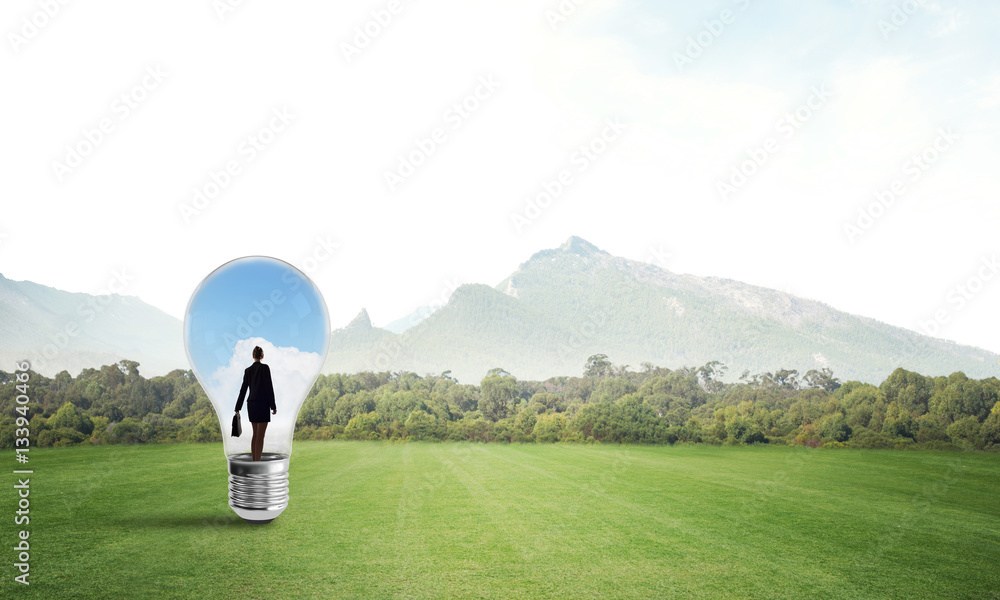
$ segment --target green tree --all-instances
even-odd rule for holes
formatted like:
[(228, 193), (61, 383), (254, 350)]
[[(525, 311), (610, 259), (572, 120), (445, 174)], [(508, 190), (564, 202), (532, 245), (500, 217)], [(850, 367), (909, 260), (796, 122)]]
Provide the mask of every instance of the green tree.
[(545, 392), (537, 392), (531, 398), (531, 403), (536, 403), (542, 406), (547, 411), (564, 412), (566, 409), (566, 402), (561, 396), (553, 393)]
[(928, 408), (928, 402), (934, 392), (934, 385), (932, 380), (915, 372), (911, 372), (898, 367), (880, 386), (887, 403), (897, 402), (902, 409), (912, 412), (918, 416), (927, 412)]
[(509, 416), (515, 401), (519, 394), (519, 390), (516, 379), (512, 376), (491, 370), (489, 374), (481, 381), (481, 396), (479, 402), (479, 408), (483, 415), (493, 421), (498, 421)]
[(372, 440), (381, 438), (378, 428), (378, 415), (374, 412), (359, 414), (350, 419), (344, 431), (344, 437), (348, 439), (363, 440), (369, 439)]
[(844, 442), (848, 440), (852, 432), (851, 428), (847, 423), (845, 416), (841, 412), (836, 412), (822, 418), (817, 424), (817, 428), (822, 438), (839, 442)]
[(413, 410), (407, 418), (404, 425), (408, 436), (418, 440), (437, 439), (437, 420), (431, 415), (423, 411)]
[(593, 391), (590, 398), (592, 402), (613, 402), (626, 395), (636, 391), (635, 385), (630, 381), (626, 379), (617, 377), (608, 377), (600, 381)]
[(536, 413), (526, 407), (518, 413), (514, 420), (514, 427), (518, 438), (513, 441), (530, 441), (534, 427), (536, 426), (537, 420)]
[(834, 392), (841, 387), (840, 380), (833, 376), (833, 371), (825, 367), (819, 370), (811, 370), (806, 373), (803, 378), (806, 385), (811, 388), (823, 389), (829, 392)]
[(545, 414), (539, 415), (533, 429), (534, 438), (537, 442), (544, 443), (558, 442), (567, 426), (568, 422), (564, 414), (559, 413)]
[(727, 417), (725, 423), (725, 429), (727, 440), (738, 442), (743, 444), (762, 443), (767, 441), (758, 424), (749, 417), (737, 414), (731, 417)]
[(796, 370), (789, 370), (783, 369), (776, 372), (772, 375), (769, 373), (765, 374), (765, 379), (768, 380), (778, 387), (790, 390), (799, 390), (798, 371)]
[(606, 354), (596, 354), (590, 356), (585, 366), (584, 377), (603, 377), (610, 374), (613, 367)]
[(75, 406), (71, 402), (66, 402), (48, 421), (50, 427), (55, 428), (64, 428), (77, 431), (88, 436), (93, 430), (93, 424), (91, 420), (88, 416), (79, 414)]
[(710, 392), (716, 392), (721, 390), (724, 386), (721, 380), (728, 369), (726, 365), (718, 361), (712, 361), (698, 368), (696, 372), (698, 377), (701, 381), (704, 388)]
[(910, 412), (904, 409), (896, 402), (891, 402), (886, 410), (886, 414), (882, 429), (882, 433), (889, 436), (897, 437), (914, 438), (915, 429), (913, 416)]
[(978, 420), (975, 416), (969, 415), (955, 422), (947, 428), (947, 435), (951, 438), (952, 442), (968, 450), (979, 449), (983, 448), (983, 439), (981, 434), (982, 428)]
[(981, 434), (983, 438), (984, 447), (988, 448), (992, 445), (1000, 445), (1000, 400), (992, 408), (989, 415), (982, 425), (981, 430)]
[[(130, 417), (124, 419), (113, 427), (111, 433), (112, 438), (116, 443), (125, 444), (129, 444), (144, 443), (150, 441), (152, 429), (149, 425)], [(214, 427), (213, 426), (215, 436), (208, 440), (203, 441), (221, 441), (221, 436), (216, 420), (212, 419)], [(201, 426), (204, 421), (198, 425)]]
[[(192, 430), (189, 436), (189, 440), (195, 442), (222, 442), (220, 428), (214, 413), (200, 420)], [(110, 439), (114, 442), (120, 442), (122, 438), (127, 436), (140, 435), (135, 433), (136, 425), (126, 425), (126, 431), (119, 431), (124, 422), (116, 424), (111, 429)], [(133, 421), (130, 419), (126, 419), (127, 421)]]
[[(881, 390), (875, 386), (858, 382), (849, 382), (838, 390), (838, 395), (842, 394), (841, 399), (841, 406), (845, 413), (846, 422), (852, 429), (873, 427), (872, 420), (877, 410), (881, 410), (883, 414), (885, 405), (884, 396)], [(880, 421), (875, 427), (880, 430), (883, 425)]]

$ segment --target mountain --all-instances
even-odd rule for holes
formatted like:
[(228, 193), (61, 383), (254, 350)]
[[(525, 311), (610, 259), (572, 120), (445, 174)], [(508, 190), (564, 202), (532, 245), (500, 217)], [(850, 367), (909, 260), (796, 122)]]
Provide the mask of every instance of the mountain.
[(393, 333), (400, 334), (420, 323), (433, 313), (440, 306), (421, 306), (408, 315), (391, 322), (382, 328)]
[(362, 310), (346, 327), (332, 331), (329, 351), (324, 372), (329, 372), (331, 365), (338, 365), (337, 372), (345, 372), (352, 373), (366, 370), (382, 371), (390, 369), (391, 359), (381, 355), (385, 353), (381, 348), (389, 348), (396, 335), (383, 329), (373, 327), (366, 309)]
[[(415, 323), (396, 332), (374, 327), (365, 309), (346, 326), (333, 331), (325, 372), (408, 370), (422, 374), (449, 371), (462, 382), (478, 382), (490, 368), (501, 367), (522, 379), (544, 379), (557, 375), (580, 375), (589, 356), (603, 352), (616, 364), (627, 364), (638, 370), (645, 361), (664, 367), (698, 366), (717, 359), (727, 365), (732, 379), (746, 370), (757, 373), (787, 368), (801, 371), (829, 366), (839, 378), (879, 383), (899, 366), (928, 375), (946, 375), (959, 370), (976, 379), (1000, 375), (999, 355), (835, 310), (826, 304), (732, 280), (676, 274), (653, 265), (613, 256), (583, 239), (574, 236), (558, 248), (538, 252), (494, 288), (483, 284), (462, 285), (453, 291), (447, 304), (425, 315), (410, 315)], [(13, 371), (15, 360), (30, 359), (36, 371), (51, 377), (64, 369), (75, 375), (82, 370), (127, 359), (139, 361), (141, 374), (150, 377), (189, 367), (178, 320), (132, 296), (75, 294), (27, 281), (13, 281), (0, 276), (0, 370)]]
[(175, 368), (189, 368), (183, 345), (180, 321), (135, 297), (115, 294), (101, 296), (63, 291), (28, 281), (14, 281), (0, 276), (0, 370), (15, 371), (14, 361), (28, 359), (35, 371), (50, 377), (63, 370), (75, 376), (84, 368), (98, 367), (126, 359), (139, 361), (140, 372), (147, 377), (165, 374)]
[(974, 378), (999, 375), (998, 354), (933, 338), (871, 319), (847, 314), (818, 302), (732, 280), (676, 274), (656, 266), (613, 256), (581, 238), (572, 237), (559, 248), (538, 252), (494, 288), (479, 284), (459, 286), (446, 305), (401, 334), (369, 326), (360, 332), (355, 324), (335, 332), (326, 371), (395, 370), (438, 373), (450, 369), (461, 382), (478, 382), (491, 367), (502, 367), (522, 379), (544, 379), (554, 375), (580, 374), (589, 355), (604, 353), (615, 363), (639, 367), (644, 361), (668, 367), (697, 366), (717, 359), (728, 365), (731, 378), (748, 369), (752, 374), (785, 368), (805, 371), (829, 366), (837, 377), (879, 383), (899, 366), (928, 375), (946, 375), (959, 370)]

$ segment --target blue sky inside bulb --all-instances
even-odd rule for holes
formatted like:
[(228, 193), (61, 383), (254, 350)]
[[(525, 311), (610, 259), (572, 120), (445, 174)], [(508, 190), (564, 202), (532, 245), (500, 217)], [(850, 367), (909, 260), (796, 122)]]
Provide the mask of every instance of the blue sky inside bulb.
[(259, 345), (264, 351), (264, 362), (270, 367), (278, 412), (272, 416), (265, 439), (264, 452), (289, 453), (297, 412), (324, 364), (330, 340), (330, 328), (327, 308), (320, 292), (305, 274), (285, 262), (270, 257), (245, 257), (229, 262), (215, 270), (198, 286), (189, 303), (184, 322), (185, 346), (195, 374), (211, 401), (219, 418), (227, 455), (249, 451), (250, 440), (246, 409), (241, 411), (245, 433), (237, 439), (230, 436), (231, 422), (245, 369), (253, 362), (252, 349)]

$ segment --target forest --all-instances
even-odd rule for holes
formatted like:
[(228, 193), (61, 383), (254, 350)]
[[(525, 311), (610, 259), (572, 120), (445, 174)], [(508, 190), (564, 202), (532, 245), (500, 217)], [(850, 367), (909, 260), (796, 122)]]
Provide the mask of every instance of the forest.
[[(395, 372), (320, 375), (300, 409), (294, 439), (407, 440), (527, 443), (728, 444), (794, 444), (831, 448), (913, 448), (1000, 451), (1000, 379), (970, 379), (961, 372), (935, 378), (898, 368), (878, 386), (856, 381), (840, 382), (829, 369), (742, 374), (736, 381), (726, 381), (726, 366), (718, 362), (673, 370), (645, 363), (636, 372), (599, 354), (590, 356), (579, 377), (562, 376), (540, 381), (521, 381), (500, 367), (490, 370), (478, 385), (460, 384), (446, 371), (438, 375)], [(115, 364), (85, 369), (75, 378), (64, 370), (51, 379), (29, 370), (25, 389), (14, 373), (0, 371), (0, 447), (11, 448), (27, 424), (33, 446), (53, 446), (222, 441), (216, 414), (192, 371), (177, 369), (163, 376), (144, 379), (136, 361), (123, 360)], [(14, 398), (26, 392), (30, 402), (19, 406)]]

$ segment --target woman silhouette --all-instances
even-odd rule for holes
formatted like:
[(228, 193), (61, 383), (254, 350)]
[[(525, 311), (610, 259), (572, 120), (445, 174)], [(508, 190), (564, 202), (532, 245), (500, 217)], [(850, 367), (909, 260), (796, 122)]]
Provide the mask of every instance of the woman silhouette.
[(248, 416), (252, 426), (253, 432), (251, 444), (251, 454), (253, 462), (261, 459), (265, 432), (270, 419), (268, 408), (272, 414), (276, 414), (275, 400), (269, 365), (260, 362), (263, 357), (263, 349), (257, 345), (253, 350), (254, 363), (245, 370), (242, 384), (235, 410), (238, 416), (243, 404), (245, 393), (250, 390), (247, 400)]

